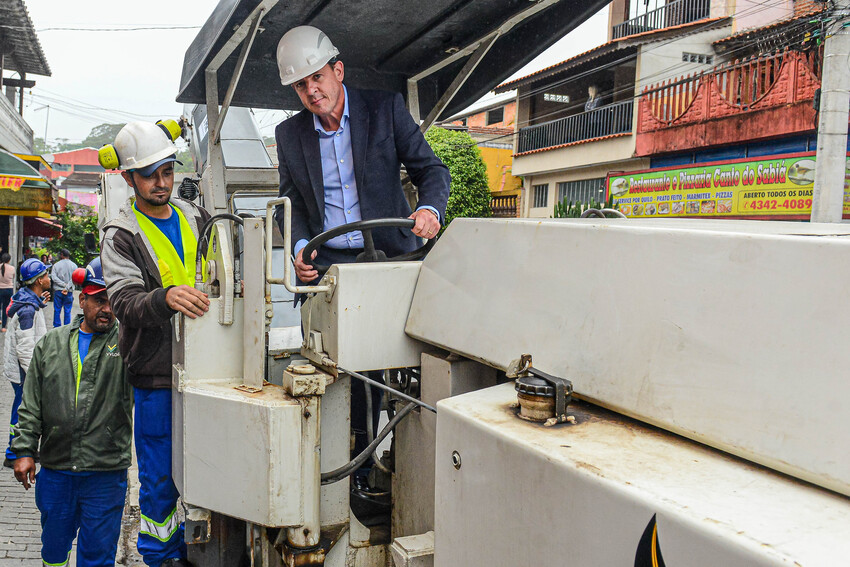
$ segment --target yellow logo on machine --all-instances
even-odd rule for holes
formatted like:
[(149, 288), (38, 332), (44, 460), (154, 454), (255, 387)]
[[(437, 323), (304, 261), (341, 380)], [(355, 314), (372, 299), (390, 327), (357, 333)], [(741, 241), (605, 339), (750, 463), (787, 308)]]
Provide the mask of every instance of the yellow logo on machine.
[(665, 567), (665, 565), (661, 552), (657, 530), (656, 515), (653, 515), (645, 529), (639, 541), (636, 553), (634, 567)]

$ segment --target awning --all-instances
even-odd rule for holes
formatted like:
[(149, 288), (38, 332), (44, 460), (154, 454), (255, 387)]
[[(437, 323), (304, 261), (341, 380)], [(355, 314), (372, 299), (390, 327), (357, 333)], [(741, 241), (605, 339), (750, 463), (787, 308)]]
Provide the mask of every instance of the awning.
[(31, 216), (49, 218), (53, 210), (53, 183), (23, 160), (4, 150), (0, 150), (0, 215)]
[[(607, 4), (608, 0), (445, 0), (375, 0), (368, 2), (324, 2), (276, 2), (261, 22), (263, 32), (257, 36), (246, 58), (244, 71), (233, 97), (233, 105), (279, 109), (298, 109), (303, 108), (293, 89), (281, 86), (276, 60), (277, 43), (284, 32), (297, 25), (309, 24), (324, 30), (340, 50), (340, 58), (345, 64), (345, 80), (350, 86), (407, 93), (408, 79), (417, 78), (420, 114), (425, 117), (471, 59), (472, 48), (498, 30), (497, 38), (440, 115), (446, 117), (463, 110)], [(186, 52), (177, 102), (206, 104), (205, 70), (239, 26), (261, 2), (257, 0), (221, 0)], [(218, 81), (219, 101), (223, 100), (241, 50), (236, 48), (221, 66)], [(417, 76), (430, 70), (426, 77)]]
[(58, 238), (61, 234), (61, 225), (48, 219), (35, 217), (25, 217), (23, 223), (23, 234), (26, 236), (32, 236), (52, 238)]

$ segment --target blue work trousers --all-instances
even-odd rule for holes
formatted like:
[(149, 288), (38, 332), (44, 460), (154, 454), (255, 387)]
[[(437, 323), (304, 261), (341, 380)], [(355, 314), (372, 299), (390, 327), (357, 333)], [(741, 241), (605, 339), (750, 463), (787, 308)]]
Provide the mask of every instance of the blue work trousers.
[(114, 566), (127, 487), (127, 470), (93, 472), (74, 475), (42, 467), (36, 476), (35, 493), (36, 504), (41, 514), (42, 538), (42, 559), (44, 565), (63, 566), (68, 564), (73, 542), (77, 537), (77, 555), (76, 566), (81, 567), (109, 567)]
[(14, 396), (11, 410), (9, 443), (5, 452), (5, 458), (11, 460), (15, 460), (16, 456), (12, 451), (11, 446), (15, 433), (15, 429), (14, 429), (18, 422), (18, 412), (22, 399), (22, 395), (25, 377), (25, 374), (19, 365), (20, 383), (14, 383), (10, 382), (14, 392)]
[[(54, 328), (69, 324), (71, 321), (71, 312), (74, 299), (73, 292), (68, 292), (67, 294), (63, 294), (61, 290), (55, 290), (52, 295), (52, 299), (54, 306), (54, 319), (53, 324)], [(60, 315), (64, 312), (64, 324), (60, 319)]]
[(186, 558), (186, 548), (183, 535), (184, 527), (178, 522), (176, 505), (179, 494), (172, 480), (171, 425), (171, 389), (150, 389), (134, 388), (135, 404), (134, 435), (140, 482), (140, 530), (137, 547), (147, 565), (158, 566), (168, 558)]

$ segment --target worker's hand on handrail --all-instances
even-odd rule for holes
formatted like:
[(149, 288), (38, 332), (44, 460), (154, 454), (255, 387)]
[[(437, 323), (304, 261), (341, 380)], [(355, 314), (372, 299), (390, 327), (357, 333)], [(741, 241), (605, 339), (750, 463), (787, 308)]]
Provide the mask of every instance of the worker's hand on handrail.
[(15, 460), (14, 467), (14, 476), (23, 486), (27, 491), (35, 482), (36, 467), (34, 459), (31, 457), (20, 457)]
[(173, 310), (182, 313), (192, 319), (202, 316), (209, 310), (210, 303), (207, 294), (193, 287), (186, 285), (180, 285), (169, 288), (166, 294), (166, 304)]

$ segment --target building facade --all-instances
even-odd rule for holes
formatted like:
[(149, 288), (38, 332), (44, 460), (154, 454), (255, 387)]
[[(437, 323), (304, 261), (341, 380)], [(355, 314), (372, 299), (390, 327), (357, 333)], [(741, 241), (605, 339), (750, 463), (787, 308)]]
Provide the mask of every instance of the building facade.
[[(551, 217), (556, 202), (586, 203), (612, 197), (629, 216), (664, 216), (677, 211), (683, 216), (735, 216), (738, 196), (728, 197), (728, 186), (705, 191), (687, 184), (687, 177), (713, 171), (721, 164), (733, 177), (746, 167), (735, 160), (761, 161), (813, 151), (817, 118), (812, 103), (820, 81), (821, 52), (816, 39), (824, 4), (808, 1), (774, 0), (766, 2), (699, 0), (650, 1), (614, 0), (609, 11), (609, 41), (603, 45), (544, 70), (499, 86), (496, 92), (517, 89), (518, 110), (513, 172), (524, 178), (522, 216)], [(658, 183), (684, 175), (687, 187), (669, 186), (663, 201), (650, 200)], [(689, 194), (701, 204), (687, 203)]]
[(0, 83), (5, 90), (0, 98), (0, 248), (11, 253), (13, 263), (20, 259), (25, 238), (39, 231), (42, 221), (47, 221), (53, 212), (55, 200), (54, 186), (38, 169), (31, 166), (25, 158), (33, 154), (33, 130), (23, 117), (24, 94), (36, 84), (30, 77), (37, 76), (50, 76), (51, 72), (23, 0), (6, 0), (0, 3), (0, 20), (4, 28), (0, 34)]

